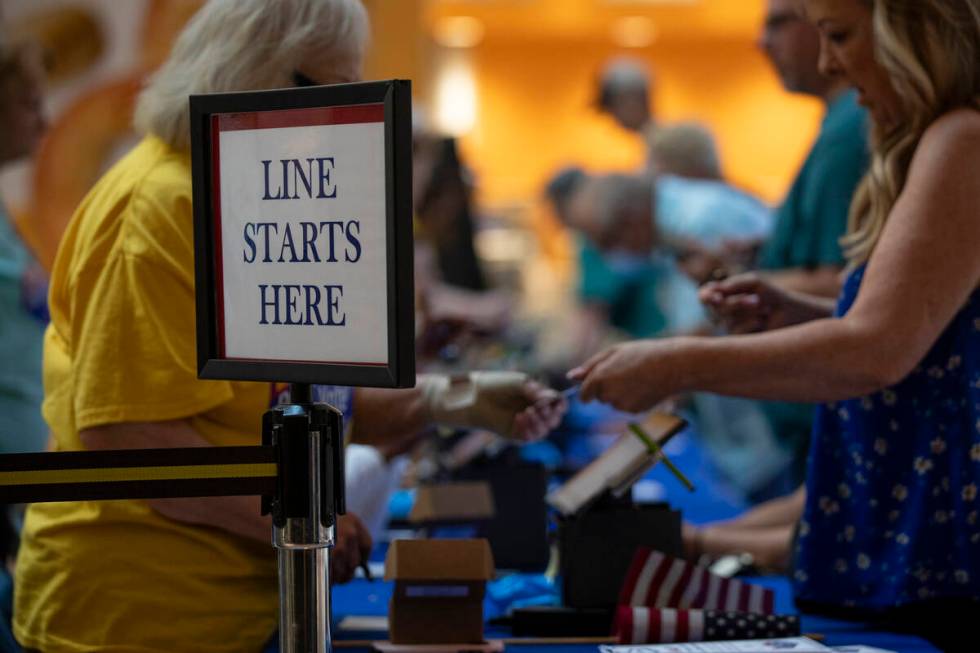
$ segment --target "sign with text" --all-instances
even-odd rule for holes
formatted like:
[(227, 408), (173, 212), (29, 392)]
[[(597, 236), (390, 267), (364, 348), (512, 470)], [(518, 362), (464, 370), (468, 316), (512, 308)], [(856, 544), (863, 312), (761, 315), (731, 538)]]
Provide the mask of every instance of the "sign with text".
[(414, 384), (414, 334), (412, 257), (410, 91), (408, 82), (393, 81), (191, 97), (196, 233), (199, 376), (215, 378), (397, 387)]

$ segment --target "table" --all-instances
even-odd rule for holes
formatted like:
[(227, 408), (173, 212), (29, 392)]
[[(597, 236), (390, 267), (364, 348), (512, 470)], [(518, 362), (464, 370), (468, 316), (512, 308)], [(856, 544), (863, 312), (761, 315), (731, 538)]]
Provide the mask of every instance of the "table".
[[(901, 653), (939, 653), (937, 649), (924, 640), (916, 637), (872, 630), (865, 624), (835, 620), (814, 616), (802, 615), (802, 628), (804, 633), (818, 633), (825, 636), (824, 643), (830, 646), (840, 646), (860, 644)], [(370, 581), (359, 578), (346, 585), (335, 587), (333, 591), (335, 625), (347, 615), (368, 616), (385, 616), (394, 584), (380, 580)], [(529, 645), (509, 644), (505, 650), (515, 653), (595, 653), (597, 645)], [(776, 605), (779, 612), (795, 613), (788, 581), (782, 578), (770, 577), (759, 581), (776, 591)], [(378, 639), (384, 636), (376, 632), (343, 632), (334, 630), (335, 641), (350, 640)], [(506, 637), (510, 634), (501, 628), (487, 628), (486, 637)], [(485, 607), (485, 615), (488, 619), (498, 615), (494, 613), (496, 606), (488, 603)], [(274, 642), (264, 653), (278, 653), (278, 645)], [(351, 649), (352, 653), (368, 649)]]
[[(735, 489), (724, 483), (692, 431), (685, 431), (674, 438), (666, 448), (667, 453), (692, 481), (698, 490), (691, 494), (660, 464), (643, 477), (645, 484), (640, 489), (650, 499), (667, 501), (693, 523), (703, 523), (734, 517), (746, 510), (748, 505)], [(827, 646), (842, 646), (859, 644), (902, 653), (937, 653), (938, 649), (917, 637), (878, 631), (861, 622), (850, 622), (801, 614), (802, 632), (824, 635)], [(359, 578), (346, 585), (333, 587), (333, 613), (335, 626), (346, 616), (386, 616), (394, 583)], [(776, 611), (785, 614), (796, 614), (789, 580), (783, 576), (750, 579), (774, 590), (776, 597)], [(531, 645), (509, 644), (506, 650), (515, 653), (595, 653), (598, 645)], [(376, 632), (345, 632), (334, 629), (334, 641), (384, 639), (387, 635)], [(483, 613), (488, 620), (501, 615), (501, 606), (492, 599), (490, 589)], [(486, 637), (510, 637), (506, 629), (487, 627)], [(385, 547), (384, 542), (376, 550), (371, 559), (382, 560)], [(264, 653), (278, 653), (278, 644), (274, 640)], [(512, 580), (523, 575), (511, 575)], [(356, 653), (365, 649), (350, 649)]]

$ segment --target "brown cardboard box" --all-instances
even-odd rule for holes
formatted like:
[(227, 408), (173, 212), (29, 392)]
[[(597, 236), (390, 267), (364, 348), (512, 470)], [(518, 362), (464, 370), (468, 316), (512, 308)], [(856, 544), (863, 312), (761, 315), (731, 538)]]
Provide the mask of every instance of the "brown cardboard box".
[(391, 544), (386, 558), (385, 579), (395, 581), (395, 588), (389, 607), (389, 633), (392, 644), (475, 644), (483, 642), (483, 603), (486, 581), (493, 577), (494, 567), (489, 543), (482, 539), (460, 540), (397, 540)]
[(449, 522), (454, 521), (491, 519), (495, 514), (494, 499), (489, 485), (485, 482), (448, 482), (430, 485), (423, 485), (418, 488), (412, 510), (407, 519), (413, 523)]

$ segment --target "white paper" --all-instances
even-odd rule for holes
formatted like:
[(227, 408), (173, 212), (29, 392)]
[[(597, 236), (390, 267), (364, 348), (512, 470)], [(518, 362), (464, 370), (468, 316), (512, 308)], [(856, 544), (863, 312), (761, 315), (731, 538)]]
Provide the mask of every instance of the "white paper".
[(779, 653), (783, 652), (792, 653), (824, 653), (833, 650), (815, 641), (804, 637), (785, 638), (754, 640), (720, 641), (648, 645), (606, 646), (600, 646), (601, 653)]
[[(225, 131), (220, 134), (220, 182), (225, 354), (228, 358), (374, 364), (388, 363), (387, 318), (387, 264), (384, 123), (365, 123)], [(317, 178), (313, 180), (313, 193), (295, 192), (299, 199), (263, 199), (268, 187), (276, 197), (283, 179), (280, 160), (314, 161), (319, 157), (332, 157), (329, 173), (329, 197), (318, 198)], [(288, 304), (280, 294), (280, 324), (273, 323), (274, 310), (262, 307), (262, 284), (267, 299), (273, 298), (272, 285), (300, 287), (289, 316), (314, 316), (306, 304), (314, 304), (318, 292), (323, 294), (316, 316), (299, 324), (283, 324)], [(327, 225), (314, 241), (317, 251), (305, 246), (303, 224), (344, 223), (341, 227)], [(356, 248), (342, 229), (356, 220)], [(289, 224), (293, 247), (285, 248), (284, 225)], [(331, 311), (324, 286), (330, 286), (337, 311)], [(253, 225), (275, 222), (277, 233), (270, 227), (256, 233)], [(334, 241), (334, 261), (328, 261), (331, 233)], [(292, 189), (301, 191), (295, 177), (289, 174)], [(292, 252), (309, 261), (293, 262)], [(339, 322), (342, 315), (344, 324), (316, 324), (320, 322)], [(342, 286), (342, 297), (334, 289)]]

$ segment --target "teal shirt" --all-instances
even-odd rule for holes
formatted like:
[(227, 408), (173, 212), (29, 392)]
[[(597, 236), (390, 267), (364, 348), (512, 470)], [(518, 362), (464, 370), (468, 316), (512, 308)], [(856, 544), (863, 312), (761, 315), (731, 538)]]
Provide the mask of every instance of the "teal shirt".
[(41, 415), (41, 403), (43, 399), (42, 370), (42, 356), (44, 327), (44, 287), (32, 287), (25, 275), (30, 268), (37, 265), (20, 240), (0, 205), (0, 454), (39, 451), (46, 447), (48, 428)]
[(704, 321), (703, 309), (697, 297), (697, 289), (677, 268), (672, 259), (660, 254), (652, 254), (644, 265), (626, 273), (613, 269), (598, 249), (584, 238), (579, 238), (578, 255), (579, 270), (578, 297), (584, 304), (600, 304), (608, 308), (610, 323), (635, 338), (653, 337), (688, 331)]
[(848, 91), (840, 96), (829, 106), (818, 137), (777, 216), (775, 230), (761, 253), (760, 267), (764, 269), (811, 268), (827, 265), (842, 265), (845, 260), (838, 240), (846, 233), (850, 204), (855, 191), (869, 165), (868, 129), (866, 112), (857, 104), (855, 91)]
[[(761, 253), (760, 267), (764, 269), (813, 268), (828, 265), (843, 265), (845, 260), (838, 240), (846, 233), (850, 205), (855, 191), (869, 165), (869, 153), (867, 114), (856, 102), (856, 92), (848, 91), (840, 96), (829, 106), (817, 139), (777, 216), (775, 230)], [(796, 472), (802, 476), (807, 444), (812, 428), (814, 409), (812, 405), (764, 401), (763, 408), (775, 435), (789, 447), (795, 449), (800, 462)]]

